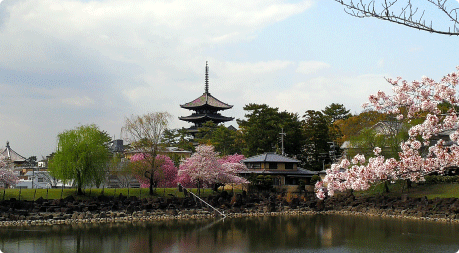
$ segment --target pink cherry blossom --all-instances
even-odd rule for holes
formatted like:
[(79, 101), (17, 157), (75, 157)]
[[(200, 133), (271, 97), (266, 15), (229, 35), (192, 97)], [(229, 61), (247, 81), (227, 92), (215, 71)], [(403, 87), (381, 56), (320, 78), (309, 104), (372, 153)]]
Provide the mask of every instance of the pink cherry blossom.
[[(168, 188), (172, 187), (176, 187), (177, 183), (177, 175), (178, 171), (170, 157), (163, 155), (157, 155), (155, 161), (158, 166), (154, 171), (154, 179), (157, 183), (157, 187), (164, 187)], [(148, 168), (151, 166), (148, 166), (151, 161), (148, 160), (152, 157), (148, 154), (139, 153), (132, 156), (130, 160), (131, 162), (144, 163), (146, 166), (135, 166), (142, 169), (144, 168)], [(143, 171), (135, 175), (140, 184), (141, 188), (147, 188), (151, 185), (149, 179), (143, 176)]]
[(0, 182), (4, 184), (5, 187), (17, 184), (18, 180), (19, 180), (17, 176), (14, 173), (12, 169), (12, 166), (8, 163), (6, 158), (2, 155), (0, 155)]
[(247, 180), (239, 176), (237, 172), (248, 169), (240, 161), (245, 157), (241, 155), (234, 155), (221, 158), (218, 157), (219, 153), (214, 151), (214, 147), (209, 145), (201, 145), (196, 148), (196, 151), (193, 155), (182, 162), (179, 168), (178, 177), (178, 181), (186, 187), (192, 185), (201, 187), (208, 187), (216, 183), (220, 183), (224, 184), (233, 183), (239, 184), (243, 183), (247, 183)]
[[(399, 120), (424, 119), (422, 123), (413, 126), (408, 130), (409, 138), (400, 144), (401, 149), (398, 159), (391, 158), (387, 159), (380, 154), (381, 148), (374, 148), (375, 156), (365, 161), (365, 157), (358, 155), (352, 159), (352, 163), (345, 158), (338, 164), (334, 164), (327, 171), (323, 182), (316, 184), (316, 196), (322, 200), (326, 195), (333, 196), (335, 191), (344, 191), (349, 189), (358, 190), (367, 190), (371, 185), (387, 181), (393, 181), (401, 179), (408, 179), (415, 182), (424, 180), (424, 176), (434, 172), (443, 173), (446, 168), (459, 165), (459, 148), (458, 144), (459, 136), (459, 122), (455, 108), (459, 105), (456, 90), (459, 80), (459, 66), (456, 71), (443, 77), (439, 83), (424, 76), (421, 81), (408, 82), (400, 78), (387, 80), (393, 87), (393, 95), (388, 95), (382, 92), (369, 96), (369, 103), (363, 105), (385, 113), (394, 114)], [(454, 130), (449, 136), (453, 143), (447, 145), (446, 141), (440, 138), (443, 131)], [(439, 108), (439, 103), (450, 104), (450, 109), (446, 114), (442, 114)], [(400, 108), (405, 108), (406, 114), (402, 114)]]

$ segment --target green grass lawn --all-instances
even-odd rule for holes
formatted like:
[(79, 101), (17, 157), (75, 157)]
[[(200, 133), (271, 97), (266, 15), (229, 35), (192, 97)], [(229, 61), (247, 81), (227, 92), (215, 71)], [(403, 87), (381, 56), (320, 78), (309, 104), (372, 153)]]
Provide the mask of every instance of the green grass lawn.
[(459, 198), (459, 183), (428, 184), (417, 184), (413, 183), (411, 188), (406, 188), (406, 182), (400, 181), (393, 184), (389, 184), (390, 193), (384, 193), (384, 188), (383, 184), (377, 185), (366, 191), (362, 192), (356, 192), (355, 195), (363, 196), (367, 196), (376, 195), (382, 194), (390, 196), (399, 196), (402, 194), (406, 194), (410, 197), (422, 197), (426, 196), (428, 199), (441, 198)]
[(407, 192), (410, 197), (422, 197), (426, 196), (428, 199), (441, 198), (459, 198), (459, 184), (452, 184), (448, 183), (450, 184), (446, 184), (424, 185), (418, 185), (408, 191)]
[[(169, 198), (173, 196), (184, 197), (184, 192), (179, 192), (177, 188), (157, 188), (153, 196), (149, 196), (149, 189), (141, 188), (125, 188), (85, 189), (83, 196), (77, 196), (77, 189), (65, 189), (53, 188), (51, 189), (0, 189), (0, 200), (7, 200), (13, 198), (30, 201), (35, 200), (41, 197), (45, 199), (57, 199), (64, 198), (71, 195), (78, 199), (87, 199), (101, 195), (110, 196), (118, 196), (121, 194), (125, 196), (135, 196), (141, 198), (154, 198), (158, 197)], [(201, 196), (204, 197), (215, 194), (211, 189), (201, 189)], [(198, 189), (190, 189), (194, 193), (198, 196)]]
[[(32, 201), (42, 197), (45, 199), (57, 199), (64, 198), (71, 195), (78, 199), (87, 199), (101, 195), (110, 196), (118, 196), (121, 194), (125, 196), (135, 196), (139, 198), (156, 198), (158, 197), (169, 198), (173, 196), (184, 197), (184, 192), (179, 192), (177, 188), (157, 188), (153, 196), (149, 196), (149, 189), (131, 188), (126, 188), (84, 189), (84, 196), (77, 196), (77, 189), (64, 189), (55, 188), (51, 189), (0, 189), (0, 200), (13, 198)], [(382, 194), (394, 197), (402, 194), (406, 194), (411, 197), (422, 197), (426, 196), (428, 199), (441, 198), (459, 198), (459, 183), (429, 184), (412, 184), (412, 188), (407, 189), (403, 181), (389, 184), (390, 193), (384, 193), (382, 184), (377, 185), (366, 191), (362, 192), (353, 192), (357, 196), (369, 196)], [(217, 194), (210, 189), (201, 189), (201, 196), (204, 197)], [(198, 190), (196, 188), (190, 190), (197, 195)], [(239, 193), (243, 190), (235, 189), (235, 192)]]

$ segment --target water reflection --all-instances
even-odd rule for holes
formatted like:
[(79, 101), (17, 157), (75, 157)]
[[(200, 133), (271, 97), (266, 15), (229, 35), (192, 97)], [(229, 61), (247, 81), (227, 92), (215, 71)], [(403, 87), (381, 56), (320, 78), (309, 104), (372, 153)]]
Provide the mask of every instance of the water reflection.
[(459, 248), (459, 225), (429, 222), (372, 217), (363, 217), (328, 215), (316, 215), (314, 216), (285, 216), (230, 219), (215, 222), (207, 220), (154, 222), (150, 223), (123, 223), (92, 225), (82, 224), (71, 226), (38, 227), (14, 229), (0, 229), (0, 249), (4, 252), (166, 252), (329, 252), (457, 252)]

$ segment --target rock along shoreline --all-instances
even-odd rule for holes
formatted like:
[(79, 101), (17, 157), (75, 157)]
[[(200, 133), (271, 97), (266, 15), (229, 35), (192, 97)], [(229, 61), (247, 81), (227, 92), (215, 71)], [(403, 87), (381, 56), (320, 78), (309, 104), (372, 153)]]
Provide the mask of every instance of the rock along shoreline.
[[(179, 198), (174, 197), (170, 198), (141, 199), (121, 195), (117, 197), (108, 197), (102, 195), (89, 200), (77, 200), (71, 196), (64, 199), (46, 200), (41, 198), (34, 201), (20, 201), (13, 199), (0, 201), (0, 227), (39, 226), (110, 223), (129, 222), (151, 222), (156, 221), (214, 219), (220, 216), (211, 209), (206, 207), (191, 197)], [(427, 198), (410, 198), (406, 196), (394, 197), (381, 196), (365, 197), (357, 197), (351, 194), (320, 200), (311, 195), (295, 197), (276, 194), (267, 194), (253, 195), (239, 194), (232, 196), (225, 192), (217, 196), (211, 196), (204, 200), (223, 211), (227, 218), (291, 215), (310, 215), (325, 214), (372, 216), (405, 219), (421, 220), (450, 223), (459, 223), (459, 199), (453, 198), (428, 200)]]

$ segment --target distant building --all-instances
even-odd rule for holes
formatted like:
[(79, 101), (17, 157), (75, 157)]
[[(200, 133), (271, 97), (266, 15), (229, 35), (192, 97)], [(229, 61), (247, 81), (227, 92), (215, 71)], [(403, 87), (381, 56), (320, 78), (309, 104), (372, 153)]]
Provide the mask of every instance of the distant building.
[(206, 61), (205, 86), (205, 92), (201, 96), (194, 100), (186, 104), (180, 105), (183, 108), (194, 111), (191, 115), (178, 118), (181, 120), (186, 121), (194, 124), (192, 127), (188, 128), (188, 132), (193, 135), (197, 133), (199, 128), (201, 127), (203, 123), (210, 121), (214, 122), (216, 124), (233, 120), (233, 117), (227, 117), (220, 114), (219, 111), (227, 110), (232, 108), (233, 106), (225, 103), (212, 96), (209, 92), (208, 66)]
[[(403, 124), (398, 121), (380, 121), (369, 128), (374, 131), (377, 136), (384, 136), (388, 138), (395, 136), (401, 131), (403, 130)], [(342, 158), (349, 158), (348, 155), (351, 150), (354, 150), (354, 153), (359, 153), (372, 152), (372, 150), (367, 150), (362, 148), (355, 144), (351, 143), (352, 142), (348, 140), (344, 141), (340, 148), (342, 151)], [(391, 151), (389, 146), (385, 146), (387, 147), (380, 147), (383, 148), (386, 156), (389, 155), (396, 156), (398, 152)]]
[(19, 154), (10, 148), (9, 141), (7, 141), (6, 146), (6, 147), (0, 154), (2, 155), (11, 162), (15, 165), (19, 165), (25, 163), (27, 159)]
[[(162, 147), (158, 152), (159, 155), (163, 155), (167, 156), (172, 157), (176, 156), (183, 159), (189, 158), (191, 156), (192, 152), (176, 147)], [(124, 157), (129, 160), (130, 160), (133, 155), (141, 153), (148, 153), (148, 151), (140, 149), (129, 149), (124, 152)]]
[(122, 143), (124, 143), (122, 139), (116, 139), (112, 141), (111, 140), (109, 147), (111, 152), (114, 153), (123, 153), (125, 149), (124, 144)]
[(402, 128), (402, 123), (399, 121), (380, 121), (371, 127), (378, 135), (391, 136), (393, 136), (397, 134)]
[(247, 171), (240, 172), (240, 175), (247, 178), (251, 175), (262, 175), (266, 176), (268, 175), (272, 177), (274, 186), (281, 188), (288, 188), (292, 186), (296, 187), (300, 184), (300, 180), (304, 180), (305, 184), (310, 184), (312, 176), (317, 175), (318, 172), (308, 170), (298, 167), (301, 161), (274, 153), (265, 153), (247, 158), (241, 161), (248, 167)]

